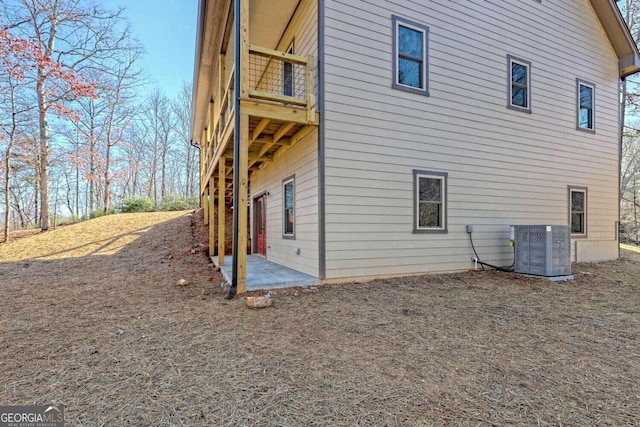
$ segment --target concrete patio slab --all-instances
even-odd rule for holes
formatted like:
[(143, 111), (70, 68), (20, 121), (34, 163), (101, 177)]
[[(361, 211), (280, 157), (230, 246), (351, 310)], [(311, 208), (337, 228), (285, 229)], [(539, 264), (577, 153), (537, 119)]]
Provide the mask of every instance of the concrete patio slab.
[[(259, 256), (253, 255), (247, 255), (247, 290), (250, 291), (290, 287), (300, 286), (304, 287), (320, 284), (320, 280), (316, 278), (269, 261)], [(232, 256), (225, 256), (225, 265), (221, 267), (221, 271), (227, 282), (231, 284), (232, 276)], [(212, 259), (217, 266), (217, 257), (212, 257)]]

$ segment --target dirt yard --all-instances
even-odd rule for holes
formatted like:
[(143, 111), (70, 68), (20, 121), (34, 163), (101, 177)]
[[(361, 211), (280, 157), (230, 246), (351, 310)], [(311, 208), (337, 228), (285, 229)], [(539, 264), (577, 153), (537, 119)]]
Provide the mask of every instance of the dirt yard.
[[(248, 310), (241, 299), (224, 300), (220, 275), (212, 270), (197, 243), (206, 244), (206, 233), (192, 229), (193, 215), (182, 212), (110, 216), (27, 237), (0, 247), (0, 405), (64, 403), (69, 426), (468, 426), (640, 426), (640, 254), (624, 251), (625, 258), (614, 262), (574, 265), (575, 281), (555, 284), (505, 273), (475, 272), (380, 281), (356, 285), (322, 286), (314, 290), (276, 291), (274, 306), (263, 310)], [(181, 278), (191, 284), (181, 287), (174, 285)]]

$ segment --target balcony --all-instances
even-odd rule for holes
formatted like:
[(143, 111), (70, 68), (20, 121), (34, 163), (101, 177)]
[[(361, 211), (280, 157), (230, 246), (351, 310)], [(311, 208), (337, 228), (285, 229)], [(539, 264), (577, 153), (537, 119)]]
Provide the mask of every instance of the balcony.
[[(274, 159), (311, 132), (318, 124), (315, 94), (314, 62), (309, 58), (253, 45), (249, 45), (240, 62), (245, 65), (240, 88), (241, 100), (240, 108), (242, 113), (248, 116), (249, 173)], [(203, 155), (202, 176), (203, 191), (222, 158), (233, 158), (233, 145), (231, 141), (234, 134), (234, 91), (236, 83), (235, 67), (227, 73), (219, 72), (218, 92), (214, 102), (210, 105), (211, 111), (210, 121), (204, 138), (207, 142)], [(229, 167), (228, 176), (233, 171)], [(220, 64), (225, 63), (221, 57)]]

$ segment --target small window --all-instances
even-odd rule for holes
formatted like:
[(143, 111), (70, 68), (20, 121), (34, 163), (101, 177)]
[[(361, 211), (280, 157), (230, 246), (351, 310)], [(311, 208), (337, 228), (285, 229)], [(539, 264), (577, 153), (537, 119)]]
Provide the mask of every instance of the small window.
[(293, 238), (295, 235), (295, 177), (293, 176), (283, 180), (283, 238)]
[[(283, 95), (288, 96), (294, 96), (294, 67), (293, 63), (285, 61), (283, 64)], [(292, 43), (287, 51), (288, 54), (294, 54), (294, 47)]]
[(514, 57), (507, 54), (509, 72), (508, 85), (508, 108), (510, 108), (531, 113), (531, 90), (530, 86), (531, 78), (530, 72), (531, 68), (531, 63)]
[(577, 129), (593, 132), (595, 131), (594, 109), (595, 101), (595, 85), (579, 79), (577, 79)]
[(428, 27), (404, 19), (399, 17), (393, 16), (393, 37), (394, 41), (393, 48), (394, 61), (393, 66), (393, 82), (392, 87), (399, 89), (421, 94), (428, 95), (428, 65), (427, 61), (428, 53)]
[(414, 221), (414, 232), (446, 232), (446, 204), (447, 174), (445, 173), (420, 171), (414, 170), (414, 202), (415, 206)]
[(585, 236), (587, 228), (586, 226), (587, 202), (587, 189), (582, 187), (569, 187), (570, 211), (570, 218), (571, 234), (575, 236)]

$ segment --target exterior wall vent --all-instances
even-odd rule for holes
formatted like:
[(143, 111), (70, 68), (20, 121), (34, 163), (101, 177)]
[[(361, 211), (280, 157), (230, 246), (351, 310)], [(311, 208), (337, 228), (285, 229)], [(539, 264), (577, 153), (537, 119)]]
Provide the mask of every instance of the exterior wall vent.
[(515, 273), (552, 277), (550, 276), (566, 276), (571, 275), (571, 264), (570, 227), (566, 225), (516, 225), (512, 227), (515, 246)]

